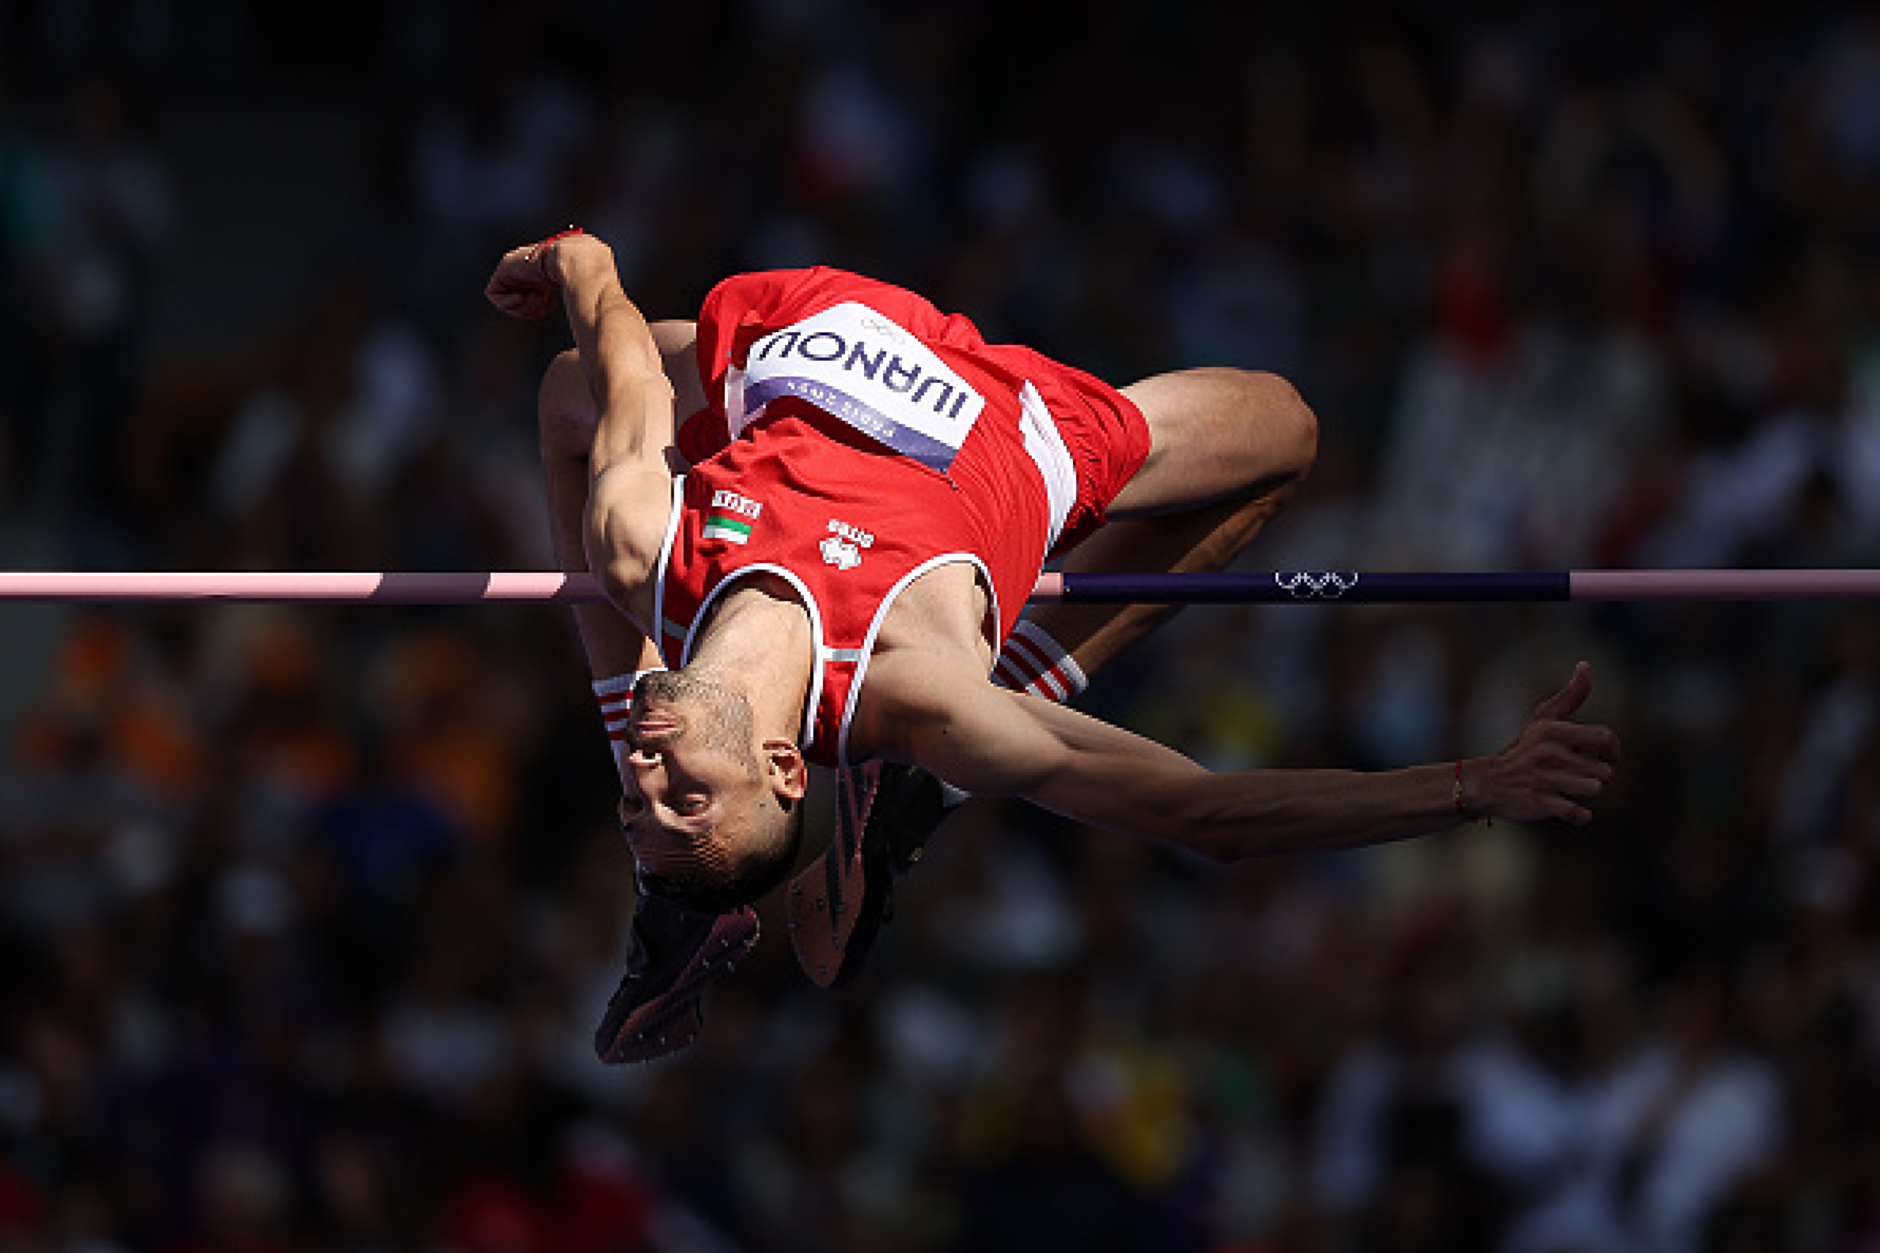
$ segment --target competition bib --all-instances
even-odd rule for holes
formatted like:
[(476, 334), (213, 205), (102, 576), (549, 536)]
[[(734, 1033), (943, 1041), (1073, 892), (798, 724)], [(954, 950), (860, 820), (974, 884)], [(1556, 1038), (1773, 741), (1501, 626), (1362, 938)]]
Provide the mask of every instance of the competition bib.
[(984, 397), (924, 344), (886, 316), (859, 302), (846, 302), (761, 338), (752, 345), (743, 368), (732, 367), (727, 376), (725, 401), (730, 435), (734, 438), (776, 397), (796, 396), (902, 454), (944, 473), (950, 466), (985, 405)]

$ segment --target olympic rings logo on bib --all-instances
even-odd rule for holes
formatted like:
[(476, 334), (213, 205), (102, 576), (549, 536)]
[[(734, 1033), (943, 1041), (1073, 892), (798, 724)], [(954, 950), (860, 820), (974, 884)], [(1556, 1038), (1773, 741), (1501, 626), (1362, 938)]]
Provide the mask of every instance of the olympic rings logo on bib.
[(851, 300), (769, 334), (753, 343), (742, 370), (733, 370), (727, 381), (726, 407), (734, 436), (772, 400), (786, 395), (802, 399), (892, 449), (943, 473), (948, 469), (985, 406), (985, 398), (929, 348), (877, 310)]

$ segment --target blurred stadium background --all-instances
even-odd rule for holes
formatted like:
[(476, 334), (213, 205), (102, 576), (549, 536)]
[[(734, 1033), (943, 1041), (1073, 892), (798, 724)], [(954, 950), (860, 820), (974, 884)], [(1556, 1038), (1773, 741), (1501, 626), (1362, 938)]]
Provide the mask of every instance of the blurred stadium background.
[[(1097, 684), (1091, 706), (1220, 766), (1399, 763), (1491, 750), (1581, 656), (1596, 663), (1594, 711), (1627, 738), (1623, 783), (1591, 830), (1470, 829), (1382, 851), (1217, 869), (988, 803), (962, 813), (930, 850), (864, 980), (832, 995), (802, 981), (775, 918), (755, 961), (712, 993), (705, 1041), (672, 1063), (620, 1071), (595, 1062), (587, 1038), (618, 975), (630, 888), (603, 739), (563, 615), (544, 609), (5, 608), (0, 629), (0, 1249), (101, 1251), (558, 1250), (1716, 1253), (1880, 1250), (1880, 633), (1873, 608), (1768, 606), (1195, 610)], [(628, 287), (654, 315), (682, 316), (730, 269), (823, 261), (880, 274), (1114, 380), (1203, 361), (1278, 369), (1317, 407), (1326, 437), (1316, 478), (1250, 558), (1256, 569), (1880, 564), (1880, 18), (1853, 4), (1018, 5), (985, 0), (692, 0), (686, 4), (0, 0), (0, 559), (15, 567), (488, 569), (548, 566), (530, 429), (534, 379), (564, 332), (502, 320), (479, 297), (497, 253), (574, 220), (614, 242)]]

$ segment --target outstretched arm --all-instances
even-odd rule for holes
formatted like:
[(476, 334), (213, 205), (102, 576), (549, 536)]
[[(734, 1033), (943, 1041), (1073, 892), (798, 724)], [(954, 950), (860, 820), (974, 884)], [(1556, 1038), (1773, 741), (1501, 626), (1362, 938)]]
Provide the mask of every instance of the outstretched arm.
[(1583, 825), (1619, 758), (1617, 737), (1606, 727), (1571, 721), (1592, 687), (1590, 669), (1582, 664), (1565, 687), (1540, 705), (1508, 745), (1495, 754), (1462, 762), (1460, 798), (1455, 763), (1431, 764), (1384, 772), (1336, 770), (1263, 770), (1211, 772), (1163, 745), (1057, 705), (980, 684), (922, 689), (906, 707), (902, 751), (949, 782), (974, 793), (1018, 795), (1061, 814), (1104, 828), (1156, 838), (1225, 863), (1267, 854), (1355, 847), (1401, 839), (1453, 827), (1466, 815), (1529, 821), (1556, 818)]

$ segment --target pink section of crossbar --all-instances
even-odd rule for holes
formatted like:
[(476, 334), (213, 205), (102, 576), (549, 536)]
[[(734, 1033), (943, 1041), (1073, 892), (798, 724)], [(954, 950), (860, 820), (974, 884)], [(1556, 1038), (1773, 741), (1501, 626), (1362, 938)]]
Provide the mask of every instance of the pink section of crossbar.
[(604, 598), (594, 578), (553, 572), (441, 573), (415, 572), (138, 572), (0, 571), (0, 602), (133, 603), (209, 601), (458, 604), (496, 602), (587, 604)]
[(1623, 570), (1577, 571), (1569, 575), (1571, 601), (1712, 601), (1855, 600), (1880, 599), (1880, 570), (1873, 569), (1739, 570)]

